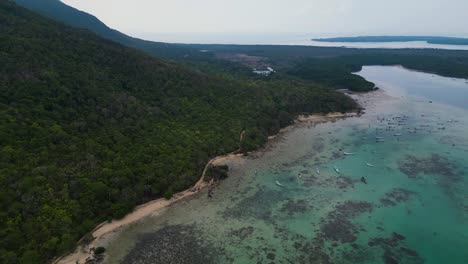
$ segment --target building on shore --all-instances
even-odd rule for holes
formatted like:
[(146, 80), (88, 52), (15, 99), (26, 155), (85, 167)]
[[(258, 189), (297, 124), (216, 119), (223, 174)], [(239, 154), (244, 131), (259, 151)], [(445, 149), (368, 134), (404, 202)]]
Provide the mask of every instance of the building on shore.
[(258, 69), (254, 69), (253, 72), (254, 73), (259, 75), (268, 76), (276, 71), (274, 69), (270, 67), (265, 67), (267, 68)]

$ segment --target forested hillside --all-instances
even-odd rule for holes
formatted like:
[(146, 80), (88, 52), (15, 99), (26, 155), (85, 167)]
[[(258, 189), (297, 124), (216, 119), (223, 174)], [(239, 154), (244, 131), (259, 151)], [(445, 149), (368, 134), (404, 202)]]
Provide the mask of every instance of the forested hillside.
[(157, 42), (148, 41), (132, 37), (110, 28), (94, 16), (76, 9), (63, 3), (59, 0), (12, 0), (20, 5), (43, 15), (77, 28), (86, 29), (99, 35), (104, 38), (120, 43), (126, 46), (140, 49), (154, 56), (158, 57), (174, 59), (185, 59), (189, 57), (193, 60), (208, 59), (210, 55), (187, 46)]
[[(283, 74), (282, 78), (298, 78), (306, 82), (318, 83), (335, 88), (346, 88), (357, 91), (367, 91), (373, 88), (373, 84), (350, 72), (358, 70), (364, 65), (402, 65), (410, 69), (424, 71), (439, 74), (444, 76), (468, 78), (468, 51), (441, 50), (427, 49), (356, 49), (325, 47), (296, 46), (252, 45), (180, 45), (147, 41), (131, 37), (110, 28), (93, 16), (69, 6), (58, 0), (13, 0), (23, 6), (68, 25), (89, 30), (105, 38), (113, 40), (127, 46), (139, 49), (155, 57), (170, 59), (186, 65), (203, 72), (229, 77), (234, 75), (238, 78), (250, 77), (251, 69), (244, 67), (238, 63), (231, 63), (215, 58), (212, 54), (245, 54), (264, 58)], [(352, 40), (379, 41), (408, 41), (421, 40), (436, 44), (465, 44), (466, 39), (458, 38), (419, 36), (421, 37), (406, 36), (402, 37), (394, 36), (378, 37), (360, 37), (345, 39)], [(337, 41), (342, 39), (337, 37)]]
[(128, 213), (137, 204), (162, 196), (170, 197), (173, 193), (191, 186), (200, 176), (201, 170), (210, 157), (235, 150), (239, 147), (239, 135), (244, 129), (247, 135), (241, 145), (244, 150), (254, 149), (261, 145), (269, 134), (276, 133), (280, 127), (290, 124), (295, 115), (302, 112), (348, 111), (357, 107), (354, 101), (344, 95), (322, 87), (289, 80), (236, 80), (208, 76), (171, 63), (160, 61), (140, 52), (100, 38), (91, 33), (74, 29), (41, 17), (6, 0), (0, 0), (0, 263), (42, 263), (73, 248), (77, 240), (101, 222)]

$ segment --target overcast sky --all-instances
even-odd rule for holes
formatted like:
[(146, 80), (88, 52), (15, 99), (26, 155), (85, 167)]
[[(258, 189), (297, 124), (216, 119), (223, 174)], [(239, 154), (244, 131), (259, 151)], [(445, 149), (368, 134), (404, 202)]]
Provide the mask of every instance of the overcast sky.
[(132, 35), (152, 37), (164, 33), (177, 34), (181, 33), (192, 34), (210, 34), (214, 33), (235, 34), (266, 34), (307, 33), (313, 37), (324, 36), (381, 35), (429, 35), (468, 36), (468, 0), (63, 0), (63, 2), (94, 15), (111, 27)]

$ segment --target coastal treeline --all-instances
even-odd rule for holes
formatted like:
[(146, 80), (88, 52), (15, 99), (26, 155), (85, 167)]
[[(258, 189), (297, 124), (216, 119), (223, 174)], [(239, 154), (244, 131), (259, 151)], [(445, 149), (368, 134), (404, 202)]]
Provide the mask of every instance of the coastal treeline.
[(437, 74), (445, 77), (468, 78), (468, 51), (424, 49), (356, 49), (302, 46), (244, 45), (189, 45), (201, 49), (205, 49), (219, 55), (226, 54), (244, 54), (263, 58), (279, 72), (284, 74), (283, 78), (297, 78), (302, 81), (322, 84), (339, 89), (349, 89), (355, 91), (369, 91), (375, 86), (359, 76), (351, 74), (360, 70), (364, 65), (400, 65), (409, 69)]
[(363, 55), (341, 56), (334, 58), (309, 58), (300, 60), (293, 66), (288, 68), (287, 72), (291, 75), (308, 80), (310, 80), (340, 89), (344, 88), (354, 91), (367, 91), (373, 88), (374, 84), (353, 73), (361, 70), (364, 65), (400, 65), (406, 68), (425, 72), (436, 73), (443, 76), (464, 78), (468, 78), (468, 58), (444, 58), (436, 56), (403, 55), (373, 54)]
[[(212, 157), (233, 151), (241, 147), (244, 151), (256, 149), (264, 143), (267, 137), (290, 123), (297, 114), (336, 111), (344, 112), (356, 109), (357, 105), (352, 99), (327, 87), (290, 79), (263, 80), (255, 78), (229, 76), (228, 71), (218, 70), (222, 74), (211, 75), (175, 64), (155, 59), (143, 53), (103, 39), (87, 31), (69, 28), (19, 7), (9, 1), (0, 1), (0, 118), (0, 263), (43, 263), (74, 248), (76, 242), (100, 222), (122, 217), (137, 205), (158, 197), (167, 197), (192, 185), (197, 181), (207, 161)], [(243, 130), (245, 134), (241, 143), (238, 137)]]

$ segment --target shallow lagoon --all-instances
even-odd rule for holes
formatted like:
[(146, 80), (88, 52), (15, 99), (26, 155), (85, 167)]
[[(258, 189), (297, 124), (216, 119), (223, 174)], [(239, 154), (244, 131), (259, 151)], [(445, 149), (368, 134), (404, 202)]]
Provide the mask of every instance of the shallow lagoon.
[[(109, 263), (432, 263), (468, 263), (468, 158), (468, 109), (458, 103), (458, 95), (452, 101), (442, 96), (455, 89), (462, 94), (468, 87), (465, 81), (408, 71), (401, 67), (364, 67), (360, 75), (375, 83), (384, 90), (358, 97), (368, 110), (360, 117), (319, 124), (305, 122), (287, 130), (273, 141), (265, 150), (243, 159), (230, 161), (230, 177), (215, 191), (213, 199), (208, 199), (205, 191), (184, 202), (179, 203), (116, 234), (108, 242)], [(431, 93), (419, 88), (422, 81)], [(440, 96), (433, 96), (432, 91), (440, 91)], [(361, 177), (366, 178), (367, 184), (361, 183)], [(284, 187), (276, 185), (278, 180)]]

